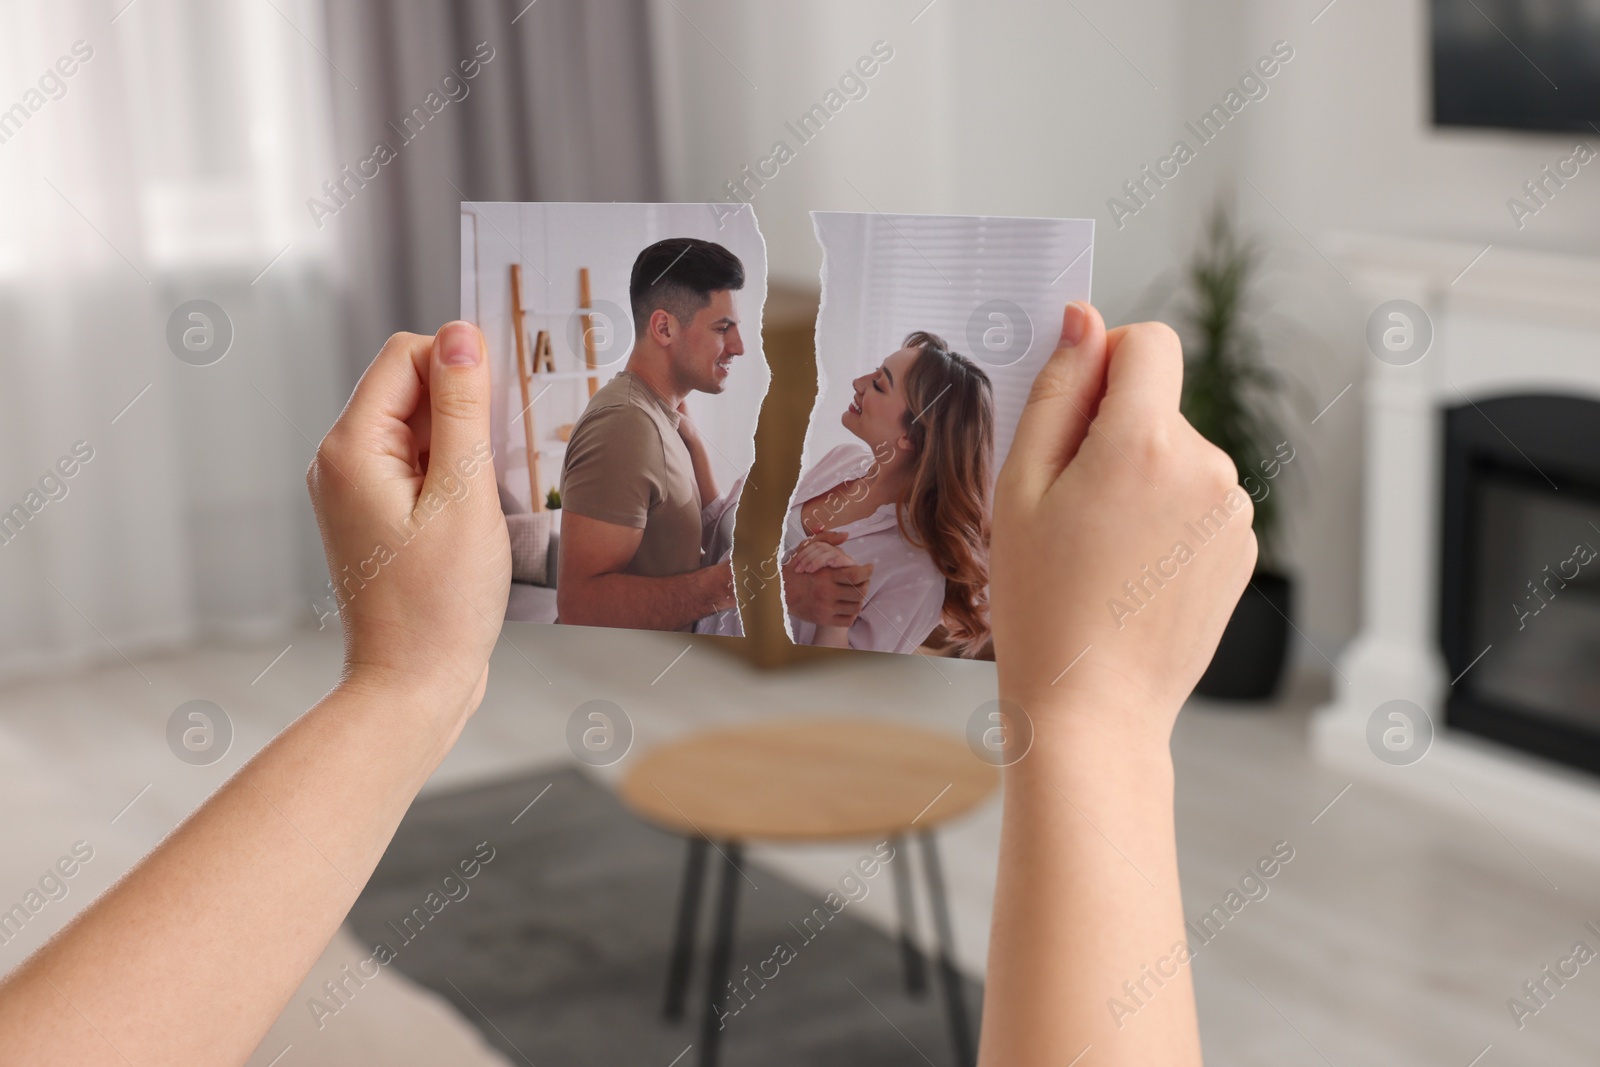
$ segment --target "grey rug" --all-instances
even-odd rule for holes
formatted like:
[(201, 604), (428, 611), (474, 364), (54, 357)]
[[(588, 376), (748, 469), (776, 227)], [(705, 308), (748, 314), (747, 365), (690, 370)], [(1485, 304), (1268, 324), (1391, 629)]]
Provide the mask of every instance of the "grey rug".
[[(421, 800), (412, 807), (349, 918), (363, 943), (389, 946), (392, 967), (448, 998), (515, 1064), (666, 1067), (699, 1037), (705, 993), (711, 909), (704, 910), (685, 1020), (671, 1025), (661, 1017), (665, 977), (685, 848), (681, 839), (651, 829), (626, 813), (608, 789), (568, 766)], [(744, 869), (757, 889), (742, 884), (732, 971), (756, 967), (783, 941), (798, 951), (737, 1015), (726, 1019), (721, 1058), (724, 1067), (869, 1064), (875, 1067), (945, 1067), (954, 1061), (942, 996), (930, 967), (928, 993), (916, 1000), (905, 992), (898, 943), (852, 916), (848, 907), (806, 942), (794, 930), (822, 900), (748, 861)], [(982, 992), (969, 981), (966, 1000), (975, 1031)], [(892, 894), (891, 872), (884, 870), (870, 884), (870, 893)], [(720, 879), (722, 861), (714, 851), (708, 865), (708, 889)], [(677, 1067), (694, 1067), (698, 1047), (677, 1061)]]

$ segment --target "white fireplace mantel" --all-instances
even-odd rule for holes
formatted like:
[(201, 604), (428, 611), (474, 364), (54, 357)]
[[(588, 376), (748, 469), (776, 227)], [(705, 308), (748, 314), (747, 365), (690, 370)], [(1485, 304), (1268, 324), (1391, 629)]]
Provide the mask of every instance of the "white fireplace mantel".
[[(1334, 702), (1317, 712), (1312, 743), (1318, 758), (1351, 774), (1429, 796), (1473, 816), (1468, 801), (1507, 834), (1536, 836), (1552, 844), (1591, 855), (1600, 850), (1600, 780), (1445, 727), (1443, 711), (1449, 684), (1438, 642), (1439, 509), (1442, 497), (1441, 408), (1516, 393), (1561, 393), (1600, 400), (1600, 259), (1507, 249), (1478, 245), (1341, 234), (1329, 247), (1366, 309), (1400, 298), (1425, 309), (1435, 326), (1432, 347), (1421, 360), (1404, 368), (1366, 359), (1361, 630), (1338, 661)], [(1367, 721), (1379, 705), (1396, 698), (1412, 701), (1427, 711), (1436, 729), (1432, 747), (1421, 760), (1406, 766), (1390, 766), (1368, 749)]]

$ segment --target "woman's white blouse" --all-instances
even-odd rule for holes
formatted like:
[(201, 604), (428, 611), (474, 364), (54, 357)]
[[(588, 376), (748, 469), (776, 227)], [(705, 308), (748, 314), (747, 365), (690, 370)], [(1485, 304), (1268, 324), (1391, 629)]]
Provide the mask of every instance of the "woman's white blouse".
[[(926, 551), (910, 546), (900, 535), (893, 505), (888, 503), (862, 519), (832, 529), (848, 535), (841, 548), (858, 563), (874, 565), (863, 608), (847, 634), (850, 647), (862, 650), (909, 653), (925, 642), (941, 620), (945, 583)], [(833, 449), (800, 477), (787, 517), (780, 555), (784, 565), (807, 536), (800, 519), (800, 505), (865, 472), (873, 460), (871, 452), (859, 446), (845, 445)], [(703, 564), (730, 558), (734, 512), (745, 481), (741, 478), (728, 492), (703, 508)], [(695, 633), (743, 636), (737, 610), (731, 608), (699, 620)], [(813, 644), (817, 627), (790, 614), (787, 619), (790, 636), (798, 644)], [(762, 573), (775, 573), (777, 568), (765, 567)]]
[[(940, 622), (946, 585), (927, 552), (908, 543), (900, 534), (893, 504), (885, 504), (869, 515), (848, 524), (828, 527), (848, 537), (840, 548), (859, 564), (874, 565), (863, 608), (847, 634), (850, 648), (907, 654), (923, 644)], [(846, 481), (864, 474), (874, 460), (871, 451), (848, 443), (833, 449), (800, 477), (786, 521), (782, 549), (785, 563), (807, 537), (801, 518), (801, 505)], [(816, 625), (790, 615), (790, 635), (799, 644), (813, 644)]]

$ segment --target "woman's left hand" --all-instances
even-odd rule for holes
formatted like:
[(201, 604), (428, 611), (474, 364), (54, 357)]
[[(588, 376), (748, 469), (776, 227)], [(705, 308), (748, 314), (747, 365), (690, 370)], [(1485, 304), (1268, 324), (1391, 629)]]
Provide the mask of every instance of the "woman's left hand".
[(700, 442), (701, 438), (699, 432), (690, 415), (685, 401), (680, 401), (676, 409), (680, 416), (677, 427), (680, 437), (691, 447)]
[(813, 573), (824, 568), (843, 568), (855, 566), (857, 561), (838, 546), (813, 537), (802, 543), (792, 559), (798, 573)]
[(345, 637), (344, 685), (464, 719), (483, 697), (488, 661), (504, 617), (510, 582), (509, 538), (497, 494), (490, 439), (490, 377), (482, 334), (471, 323), (453, 322), (431, 337), (402, 333), (392, 336), (363, 376), (347, 406), (322, 442), (306, 476), (339, 604)]

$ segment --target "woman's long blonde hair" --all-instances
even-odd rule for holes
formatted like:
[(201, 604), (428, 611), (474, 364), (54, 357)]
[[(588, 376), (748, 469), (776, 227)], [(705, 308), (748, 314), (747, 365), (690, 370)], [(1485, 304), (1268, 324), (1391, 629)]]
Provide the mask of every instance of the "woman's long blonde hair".
[(904, 387), (908, 408), (903, 420), (915, 454), (910, 485), (897, 507), (898, 528), (907, 542), (926, 551), (945, 580), (942, 620), (950, 643), (962, 656), (971, 656), (985, 645), (990, 633), (988, 593), (995, 418), (992, 383), (986, 373), (971, 360), (951, 350), (942, 338), (922, 330), (908, 334), (901, 347), (918, 349), (919, 355), (906, 372)]

